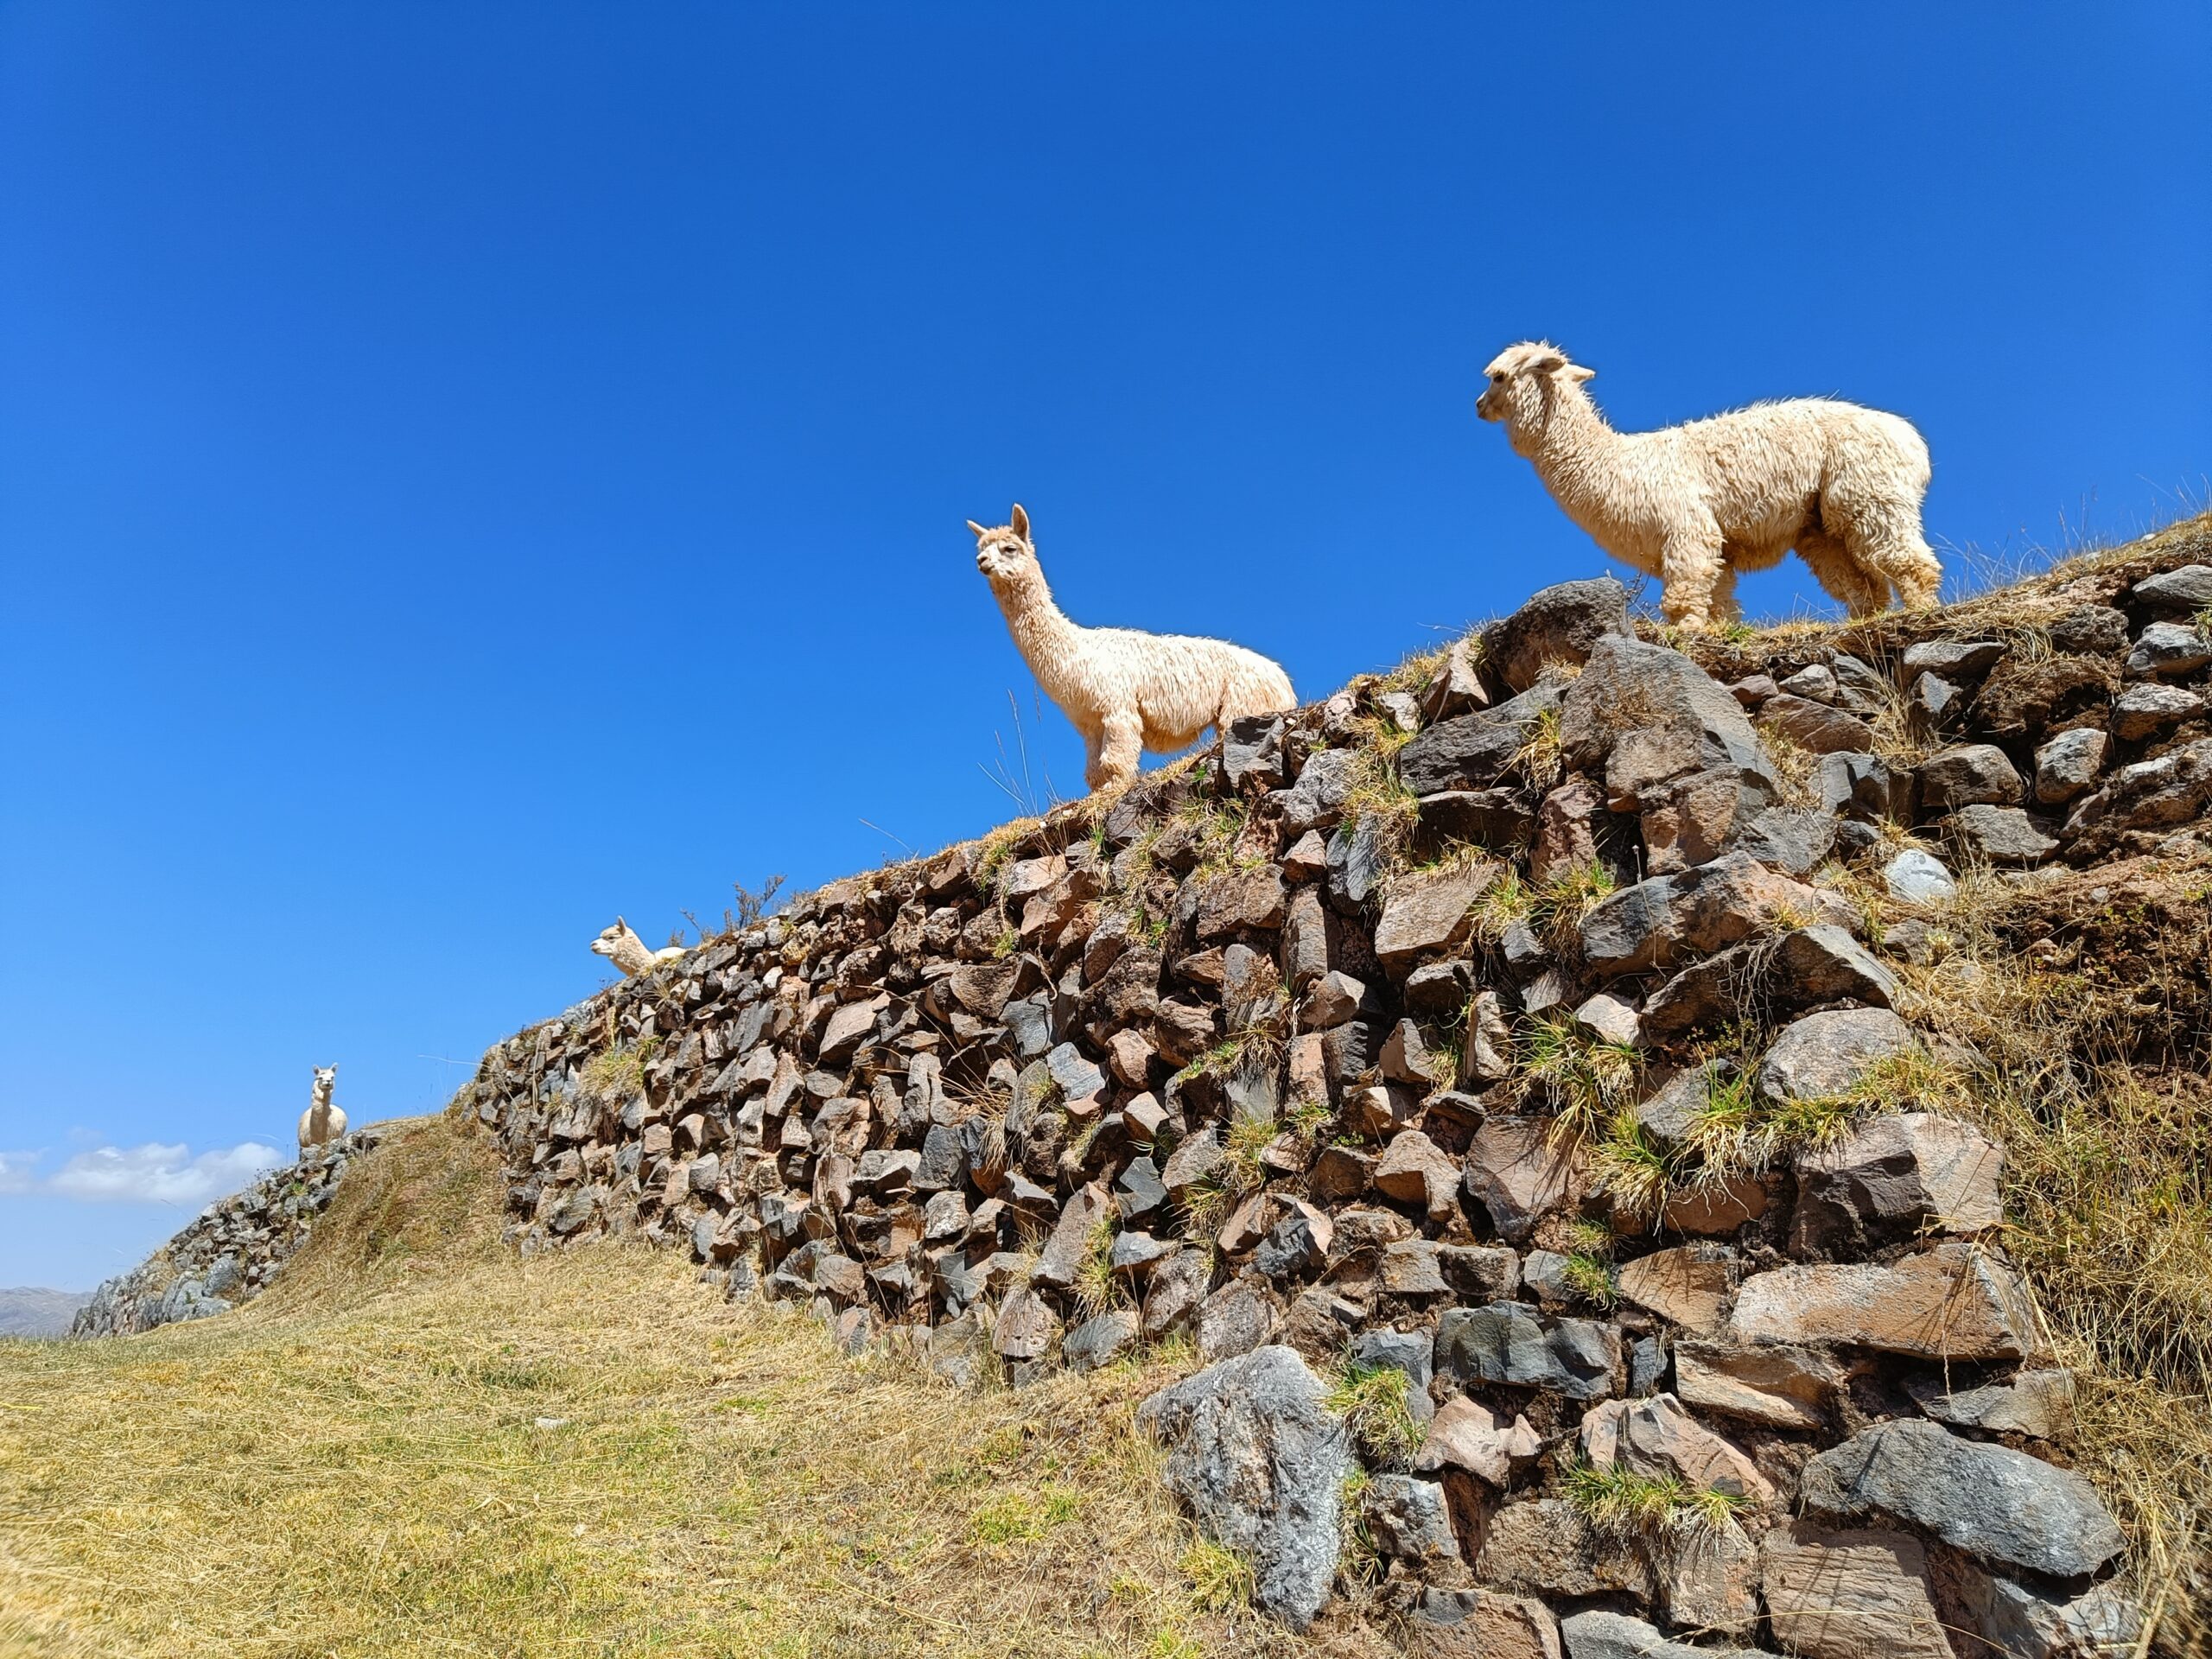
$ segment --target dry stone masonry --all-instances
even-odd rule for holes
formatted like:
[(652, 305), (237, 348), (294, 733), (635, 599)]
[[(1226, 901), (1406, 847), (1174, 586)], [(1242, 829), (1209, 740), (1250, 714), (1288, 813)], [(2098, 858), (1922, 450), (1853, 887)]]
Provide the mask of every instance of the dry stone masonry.
[(138, 1268), (103, 1283), (74, 1317), (71, 1336), (126, 1336), (167, 1324), (219, 1315), (258, 1295), (307, 1240), (315, 1217), (327, 1208), (348, 1166), (381, 1137), (372, 1127), (305, 1150), (296, 1164), (268, 1173), (243, 1192), (219, 1201)]
[(1141, 1412), (1175, 1489), (1206, 1529), (1252, 1559), (1262, 1606), (1302, 1627), (1339, 1585), (1345, 1539), (1372, 1553), (1429, 1653), (1446, 1655), (2073, 1655), (2134, 1637), (2139, 1617), (2112, 1580), (2124, 1540), (2069, 1457), (2072, 1393), (2001, 1236), (2004, 1148), (1916, 1092), (1931, 1052), (1894, 969), (1927, 947), (1922, 923), (1870, 929), (1865, 891), (1910, 907), (1953, 893), (1967, 874), (2200, 849), (2212, 787), (2204, 564), (2154, 571), (2104, 563), (2006, 632), (1959, 636), (1942, 613), (1896, 619), (1858, 656), (1819, 633), (1732, 671), (1723, 644), (1688, 655), (1639, 630), (1610, 580), (1554, 588), (1432, 664), (1287, 715), (1236, 721), (1202, 760), (933, 858), (837, 883), (499, 1045), (461, 1098), (505, 1150), (513, 1243), (530, 1252), (626, 1233), (684, 1248), (728, 1292), (809, 1304), (847, 1344), (906, 1344), (957, 1383), (1100, 1366), (1141, 1344), (1186, 1339), (1196, 1370)]

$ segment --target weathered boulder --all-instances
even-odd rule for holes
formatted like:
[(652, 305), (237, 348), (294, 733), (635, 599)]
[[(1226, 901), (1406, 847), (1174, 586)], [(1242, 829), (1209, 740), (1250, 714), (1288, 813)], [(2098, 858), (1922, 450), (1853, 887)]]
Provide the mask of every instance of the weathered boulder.
[(2018, 1358), (2040, 1347), (2032, 1297), (2017, 1273), (1995, 1256), (1968, 1244), (1951, 1242), (1884, 1266), (1872, 1263), (1782, 1267), (1751, 1276), (1739, 1287), (1727, 1332), (1735, 1343), (1845, 1343), (1925, 1357), (1959, 1360)]
[(1560, 689), (1549, 679), (1534, 683), (1519, 695), (1492, 708), (1439, 721), (1408, 741), (1397, 757), (1399, 777), (1406, 790), (1422, 798), (1453, 791), (1484, 790), (1494, 785), (1529, 747), (1543, 721), (1556, 715), (1560, 707)]
[(2140, 676), (2178, 677), (2191, 674), (2212, 663), (2212, 639), (2193, 625), (2154, 621), (2141, 632), (2126, 658), (2125, 668), (2128, 674)]
[(1386, 900), (1373, 940), (1376, 957), (1394, 979), (1401, 979), (1421, 958), (1465, 944), (1471, 928), (1473, 906), (1497, 880), (1503, 867), (1487, 861), (1435, 875), (1410, 879), (1394, 887)]
[[(2033, 1587), (2003, 1574), (1984, 1572), (1970, 1562), (1961, 1562), (1949, 1575), (1951, 1599), (1959, 1624), (1988, 1645), (1980, 1651), (1993, 1659), (2108, 1659), (2138, 1651), (2144, 1623), (2141, 1610), (2116, 1580), (2107, 1580), (2076, 1597)], [(1975, 1652), (1971, 1644), (1961, 1642), (1962, 1651)]]
[(1812, 1459), (1801, 1477), (1801, 1502), (1809, 1514), (1855, 1522), (1885, 1516), (1916, 1527), (1991, 1565), (2069, 1579), (2093, 1573), (2121, 1551), (2126, 1540), (2084, 1478), (2002, 1446), (1962, 1440), (1936, 1423), (1897, 1420), (1874, 1427)]
[(1468, 1197), (1485, 1208), (1500, 1237), (1515, 1243), (1526, 1240), (1541, 1217), (1566, 1202), (1576, 1185), (1578, 1153), (1574, 1143), (1554, 1137), (1552, 1120), (1498, 1117), (1487, 1120), (1474, 1132), (1465, 1158), (1464, 1183)]
[(1784, 910), (1814, 921), (1834, 921), (1847, 925), (1852, 914), (1839, 897), (1770, 870), (1746, 854), (1736, 851), (1677, 875), (1658, 876), (1622, 889), (1597, 905), (1581, 922), (1580, 940), (1584, 961), (1595, 973), (1611, 976), (1669, 967), (1684, 956), (1708, 954), (1743, 941), (1763, 929), (1776, 912)]
[(1910, 1029), (1898, 1015), (1886, 1008), (1834, 1009), (1805, 1016), (1787, 1026), (1774, 1041), (1759, 1067), (1757, 1087), (1762, 1095), (1777, 1100), (1810, 1100), (1844, 1096), (1882, 1063), (1918, 1046)]
[(1421, 1205), (1433, 1219), (1443, 1220), (1456, 1213), (1460, 1167), (1420, 1130), (1408, 1130), (1392, 1139), (1374, 1167), (1371, 1180), (1376, 1190), (1399, 1201)]
[(1627, 592), (1618, 581), (1609, 576), (1559, 584), (1540, 590), (1509, 616), (1487, 626), (1480, 636), (1480, 658), (1510, 690), (1522, 691), (1537, 683), (1548, 667), (1574, 667), (1585, 663), (1602, 639), (1633, 635), (1626, 610)]
[(1774, 1488), (1740, 1448), (1696, 1422), (1672, 1394), (1660, 1394), (1648, 1398), (1607, 1402), (1593, 1407), (1582, 1419), (1579, 1435), (1586, 1462), (1598, 1468), (1623, 1467), (1650, 1479), (1678, 1479), (1694, 1489), (1718, 1491), (1764, 1503), (1775, 1497)]
[(2005, 751), (1991, 744), (1973, 744), (1944, 750), (1926, 760), (1916, 768), (1922, 806), (1930, 811), (1946, 810), (1976, 804), (2013, 805), (2021, 803), (2025, 792), (2021, 778)]
[(1929, 1588), (1925, 1551), (1918, 1541), (1903, 1533), (1871, 1529), (1839, 1531), (1802, 1520), (1768, 1532), (1760, 1547), (1760, 1578), (1775, 1638), (1787, 1649), (1811, 1659), (1859, 1659), (1877, 1653), (1899, 1659), (1953, 1659)]
[(1880, 1116), (1860, 1123), (1844, 1141), (1802, 1153), (1796, 1162), (1800, 1197), (1792, 1216), (1791, 1247), (1796, 1253), (1860, 1254), (1932, 1232), (1972, 1235), (2001, 1224), (2003, 1148), (1978, 1130), (1951, 1119), (1924, 1112)]
[(1891, 896), (1910, 903), (1924, 903), (1955, 898), (1956, 884), (1949, 869), (1933, 854), (1922, 848), (1910, 847), (1899, 850), (1882, 865), (1881, 872), (1885, 887)]
[(1622, 1264), (1616, 1275), (1618, 1292), (1627, 1300), (1693, 1332), (1707, 1335), (1720, 1328), (1735, 1282), (1737, 1265), (1732, 1250), (1715, 1244), (1688, 1244), (1650, 1253)]
[(2023, 808), (1972, 804), (1960, 809), (1945, 822), (1948, 835), (1969, 859), (1998, 868), (2026, 868), (2041, 862), (2059, 850), (2060, 841), (2044, 832)]
[(1507, 1485), (1516, 1467), (1531, 1462), (1541, 1451), (1541, 1442), (1524, 1416), (1516, 1414), (1510, 1423), (1482, 1403), (1461, 1393), (1435, 1409), (1423, 1443), (1414, 1459), (1414, 1469), (1426, 1472), (1448, 1468), (1465, 1470), (1501, 1491)]
[(2069, 1369), (2052, 1368), (2021, 1370), (2005, 1382), (1954, 1390), (1945, 1389), (1940, 1379), (1916, 1376), (1906, 1378), (1906, 1389), (1927, 1415), (1942, 1423), (1995, 1433), (2014, 1433), (2051, 1441), (2070, 1437), (2074, 1427), (2075, 1378)]
[(1140, 1316), (1132, 1309), (1113, 1309), (1093, 1316), (1068, 1332), (1062, 1343), (1062, 1359), (1070, 1370), (1083, 1373), (1109, 1364), (1138, 1338)]
[(2192, 563), (2148, 576), (2135, 583), (2130, 596), (2141, 606), (2169, 613), (2193, 614), (2212, 605), (2212, 565)]
[(2158, 683), (2133, 685), (2113, 701), (2110, 722), (2112, 733), (2125, 741), (2142, 741), (2201, 712), (2205, 705), (2202, 694), (2182, 687)]
[(1641, 814), (1648, 868), (1662, 875), (1707, 862), (1721, 852), (1738, 827), (1773, 800), (1780, 788), (1770, 759), (1741, 707), (1725, 688), (1681, 653), (1630, 638), (1608, 636), (1594, 644), (1583, 671), (1561, 696), (1559, 725), (1560, 745), (1571, 767), (1604, 778), (1610, 808)]
[(1476, 1560), (1476, 1576), (1481, 1583), (1510, 1592), (1548, 1597), (1579, 1598), (1622, 1593), (1645, 1603), (1655, 1594), (1650, 1563), (1642, 1553), (1619, 1548), (1618, 1537), (1599, 1535), (1579, 1510), (1563, 1499), (1537, 1497), (1505, 1504), (1492, 1516)]
[(1252, 1560), (1257, 1605), (1296, 1630), (1308, 1625), (1330, 1593), (1339, 1550), (1339, 1490), (1353, 1466), (1344, 1424), (1325, 1409), (1326, 1389), (1293, 1350), (1272, 1345), (1214, 1365), (1149, 1397), (1139, 1409), (1138, 1422), (1166, 1452), (1163, 1478), (1210, 1536)]
[(1461, 1559), (1441, 1484), (1387, 1471), (1372, 1477), (1362, 1496), (1361, 1515), (1379, 1552), (1387, 1559), (1402, 1561), (1421, 1576), (1433, 1578), (1441, 1571), (1459, 1567)]
[(2102, 770), (2110, 741), (2107, 733), (2094, 728), (2076, 728), (2055, 736), (2036, 751), (2035, 799), (2046, 805), (2057, 805), (2074, 799), (2092, 785)]
[(1440, 1319), (1435, 1340), (1435, 1372), (1453, 1387), (1474, 1382), (1506, 1383), (1553, 1391), (1576, 1400), (1600, 1399), (1615, 1391), (1621, 1369), (1619, 1331), (1609, 1323), (1575, 1319), (1562, 1319), (1548, 1326), (1525, 1304), (1502, 1301), (1481, 1308), (1448, 1308)]
[(1804, 1430), (1822, 1428), (1846, 1379), (1842, 1367), (1819, 1351), (1779, 1344), (1738, 1347), (1726, 1343), (1683, 1340), (1674, 1350), (1675, 1393), (1686, 1403), (1697, 1408), (1779, 1427)]

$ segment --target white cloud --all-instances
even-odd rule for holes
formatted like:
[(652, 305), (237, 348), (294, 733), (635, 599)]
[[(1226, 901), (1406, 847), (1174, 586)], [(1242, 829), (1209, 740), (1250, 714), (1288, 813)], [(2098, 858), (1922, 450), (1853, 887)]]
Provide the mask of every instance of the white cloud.
[(68, 1197), (95, 1202), (164, 1203), (194, 1208), (242, 1188), (261, 1172), (289, 1161), (283, 1154), (264, 1144), (248, 1141), (227, 1149), (205, 1152), (194, 1158), (185, 1144), (146, 1143), (129, 1149), (106, 1147), (75, 1154), (46, 1182), (47, 1190)]
[(41, 1155), (38, 1152), (20, 1151), (16, 1152), (0, 1152), (0, 1193), (29, 1192), (33, 1184), (32, 1170)]

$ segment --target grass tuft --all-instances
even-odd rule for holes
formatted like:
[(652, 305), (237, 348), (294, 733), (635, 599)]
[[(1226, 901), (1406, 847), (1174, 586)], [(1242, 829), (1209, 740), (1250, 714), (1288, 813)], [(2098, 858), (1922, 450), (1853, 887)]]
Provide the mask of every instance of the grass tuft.
[(1407, 1465), (1425, 1440), (1425, 1429), (1414, 1420), (1408, 1402), (1412, 1382), (1407, 1373), (1393, 1366), (1372, 1366), (1348, 1361), (1338, 1373), (1326, 1397), (1326, 1408), (1345, 1420), (1357, 1442), (1371, 1460), (1388, 1468)]

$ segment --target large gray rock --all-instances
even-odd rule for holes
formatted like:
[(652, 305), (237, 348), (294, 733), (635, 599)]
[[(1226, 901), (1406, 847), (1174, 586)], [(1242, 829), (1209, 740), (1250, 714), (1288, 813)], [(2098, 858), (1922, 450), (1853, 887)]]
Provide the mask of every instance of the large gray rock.
[(1949, 748), (1929, 758), (1916, 768), (1923, 806), (1930, 810), (1943, 810), (1975, 804), (2017, 805), (2024, 798), (2024, 787), (2016, 768), (2003, 750), (1987, 743)]
[(1975, 1234), (2001, 1224), (2002, 1147), (1968, 1125), (1930, 1113), (1884, 1115), (1864, 1122), (1839, 1143), (1805, 1151), (1797, 1158), (1799, 1198), (1792, 1219), (1792, 1250), (1859, 1255), (1930, 1232)]
[(1582, 673), (1561, 696), (1559, 730), (1561, 748), (1571, 767), (1603, 777), (1611, 810), (1640, 814), (1649, 869), (1665, 875), (1707, 862), (1721, 853), (1737, 830), (1772, 801), (1780, 789), (1770, 760), (1735, 697), (1682, 653), (1629, 638), (1608, 637), (1596, 642)]
[(1975, 804), (1960, 808), (1947, 822), (1952, 840), (1965, 850), (1967, 857), (1998, 869), (2029, 868), (2050, 857), (2060, 849), (2059, 840), (2044, 832), (2021, 807)]
[(1642, 1011), (1642, 1033), (1648, 1041), (1662, 1045), (1705, 1025), (1748, 1018), (1756, 1011), (1770, 1019), (1800, 1008), (1846, 1000), (1890, 1007), (1897, 989), (1894, 976), (1845, 930), (1831, 922), (1793, 930), (1775, 942), (1749, 941), (1689, 964), (1653, 993)]
[(1908, 847), (1897, 852), (1883, 864), (1881, 871), (1885, 886), (1891, 896), (1909, 903), (1925, 903), (1948, 899), (1956, 896), (1957, 887), (1949, 869), (1933, 854), (1922, 848)]
[(1400, 979), (1422, 957), (1463, 945), (1471, 932), (1473, 906), (1498, 880), (1503, 867), (1487, 861), (1470, 867), (1407, 880), (1395, 886), (1386, 901), (1373, 938), (1377, 958), (1394, 979)]
[(1916, 1048), (1916, 1039), (1902, 1018), (1887, 1008), (1834, 1009), (1805, 1016), (1787, 1026), (1771, 1046), (1758, 1071), (1757, 1087), (1762, 1095), (1778, 1100), (1811, 1100), (1845, 1095), (1882, 1062)]
[(1616, 892), (1593, 908), (1581, 924), (1580, 937), (1583, 961), (1594, 971), (1606, 977), (1669, 967), (1682, 957), (1715, 952), (1760, 933), (1777, 911), (1791, 911), (1810, 920), (1847, 923), (1851, 914), (1839, 897), (1770, 870), (1744, 852), (1733, 852), (1679, 874), (1655, 877)]
[(2144, 606), (2170, 613), (2193, 613), (2212, 605), (2212, 565), (2193, 563), (2150, 576), (2136, 583), (2131, 591), (2133, 599)]
[(1607, 1611), (1593, 1610), (1572, 1615), (1561, 1621), (1560, 1630), (1568, 1659), (1743, 1659), (1766, 1652), (1763, 1649), (1694, 1646), (1669, 1639), (1655, 1626), (1641, 1619)]
[(2144, 628), (2125, 661), (2128, 674), (2167, 677), (2186, 676), (2212, 663), (2212, 640), (2194, 626), (2156, 621)]
[(2050, 1441), (2070, 1436), (2074, 1424), (2075, 1379), (2070, 1370), (2053, 1368), (2022, 1370), (2006, 1382), (1947, 1391), (1937, 1380), (1916, 1376), (1906, 1378), (1906, 1389), (1928, 1416), (1945, 1424), (1995, 1433), (2016, 1433)]
[(1955, 1594), (1961, 1623), (1989, 1645), (1988, 1649), (2004, 1659), (2114, 1659), (2136, 1653), (2142, 1631), (2142, 1611), (2116, 1580), (2107, 1580), (2074, 1598), (2031, 1587), (2004, 1575), (1983, 1573), (1968, 1562), (1956, 1573)]
[(2035, 796), (2039, 803), (2056, 806), (2075, 798), (2094, 784), (2103, 766), (2109, 745), (2108, 734), (2094, 728), (2077, 728), (2055, 736), (2036, 752)]
[(1961, 1440), (1936, 1423), (1897, 1420), (1868, 1430), (1811, 1459), (1801, 1479), (1801, 1501), (1808, 1513), (1853, 1522), (1886, 1516), (1923, 1530), (1990, 1564), (2069, 1580), (2094, 1573), (2124, 1548), (2125, 1540), (2086, 1478), (2002, 1446)]
[(1417, 796), (1427, 797), (1443, 792), (1487, 789), (1497, 783), (1536, 734), (1541, 721), (1558, 713), (1560, 700), (1558, 685), (1548, 679), (1531, 685), (1519, 695), (1492, 708), (1442, 721), (1421, 732), (1398, 753), (1399, 777), (1405, 787)]
[(1459, 1563), (1461, 1559), (1441, 1484), (1400, 1474), (1382, 1473), (1373, 1477), (1362, 1497), (1362, 1514), (1378, 1551), (1387, 1559), (1402, 1560), (1425, 1578)]
[(1326, 1388), (1291, 1348), (1270, 1345), (1212, 1366), (1149, 1397), (1139, 1409), (1138, 1422), (1166, 1452), (1163, 1478), (1208, 1535), (1253, 1562), (1257, 1605), (1295, 1630), (1306, 1628), (1330, 1593), (1338, 1555), (1341, 1485), (1354, 1467), (1344, 1423), (1325, 1409)]
[(1601, 639), (1631, 636), (1624, 585), (1610, 576), (1559, 584), (1540, 590), (1513, 613), (1485, 628), (1480, 637), (1482, 660), (1511, 691), (1523, 691), (1537, 683), (1548, 667), (1574, 667), (1586, 662)]
[(2133, 685), (2113, 700), (2109, 720), (2113, 734), (2126, 741), (2141, 741), (2201, 712), (2205, 705), (2202, 695), (2183, 687), (2157, 683)]
[(1585, 1319), (1564, 1319), (1548, 1327), (1533, 1309), (1518, 1302), (1498, 1302), (1482, 1308), (1448, 1308), (1440, 1318), (1434, 1347), (1435, 1372), (1455, 1388), (1475, 1382), (1505, 1383), (1553, 1391), (1575, 1400), (1601, 1399), (1615, 1392), (1621, 1365), (1619, 1332), (1611, 1325)]

